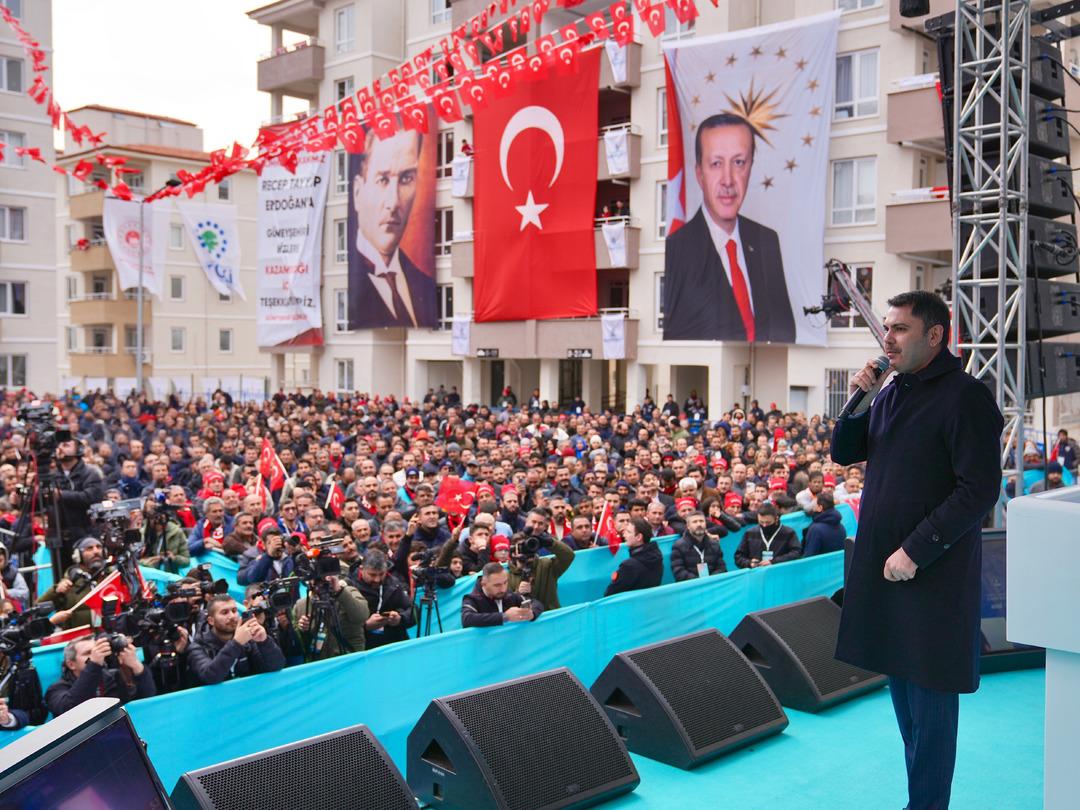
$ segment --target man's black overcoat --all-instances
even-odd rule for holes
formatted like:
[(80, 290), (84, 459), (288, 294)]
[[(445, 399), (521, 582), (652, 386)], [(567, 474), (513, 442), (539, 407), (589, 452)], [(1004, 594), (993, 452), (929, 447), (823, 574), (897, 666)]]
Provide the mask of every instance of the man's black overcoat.
[[(836, 657), (869, 670), (904, 678), (929, 689), (965, 693), (977, 690), (980, 641), (981, 523), (998, 498), (1001, 482), (999, 442), (1004, 421), (987, 386), (962, 371), (959, 359), (943, 349), (927, 367), (915, 374), (899, 374), (879, 393), (867, 414), (838, 420), (833, 436), (831, 457), (841, 464), (868, 461), (855, 549), (847, 582)], [(910, 581), (890, 582), (882, 576), (886, 559), (901, 546), (919, 567)]]

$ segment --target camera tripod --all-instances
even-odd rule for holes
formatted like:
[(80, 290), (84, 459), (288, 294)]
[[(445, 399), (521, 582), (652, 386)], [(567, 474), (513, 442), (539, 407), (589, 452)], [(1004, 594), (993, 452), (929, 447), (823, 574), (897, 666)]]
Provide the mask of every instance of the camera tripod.
[(436, 619), (439, 633), (444, 632), (438, 603), (436, 587), (425, 583), (419, 591), (416, 602), (417, 616), (417, 638), (428, 636), (432, 635), (432, 614)]
[(11, 681), (11, 686), (8, 704), (10, 708), (24, 711), (28, 714), (30, 725), (42, 725), (48, 714), (48, 710), (44, 702), (40, 679), (35, 667), (32, 663), (32, 655), (29, 649), (24, 650), (16, 648), (8, 654), (9, 669), (0, 682), (0, 695)]
[(314, 598), (309, 594), (308, 599), (309, 605), (307, 614), (311, 621), (309, 629), (311, 640), (308, 645), (308, 651), (312, 658), (318, 658), (321, 654), (323, 646), (329, 630), (338, 645), (338, 653), (342, 654), (355, 651), (351, 644), (346, 641), (341, 627), (340, 618), (331, 600), (326, 598), (321, 594), (316, 594)]

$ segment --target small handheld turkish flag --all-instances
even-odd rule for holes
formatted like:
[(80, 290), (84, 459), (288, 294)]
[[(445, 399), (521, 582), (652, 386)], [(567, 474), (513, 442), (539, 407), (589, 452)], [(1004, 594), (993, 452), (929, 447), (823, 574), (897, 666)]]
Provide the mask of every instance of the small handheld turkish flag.
[[(474, 115), (476, 189), (474, 209), (476, 241), (474, 306), (476, 321), (522, 320), (596, 315), (596, 264), (593, 222), (597, 177), (599, 48), (577, 54), (573, 70), (567, 78), (530, 80), (531, 71), (525, 70), (515, 92), (501, 98), (497, 92)], [(543, 63), (544, 56), (530, 57)]]
[(610, 552), (614, 555), (617, 552), (622, 540), (617, 531), (615, 526), (613, 509), (610, 502), (606, 502), (598, 519), (596, 532), (598, 537), (602, 540), (606, 541)]

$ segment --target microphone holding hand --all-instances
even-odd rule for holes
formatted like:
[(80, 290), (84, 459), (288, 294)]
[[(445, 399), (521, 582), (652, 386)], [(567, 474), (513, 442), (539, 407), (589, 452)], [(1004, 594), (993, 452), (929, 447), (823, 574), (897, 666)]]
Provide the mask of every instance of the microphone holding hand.
[(866, 365), (853, 376), (849, 384), (850, 396), (839, 414), (841, 418), (861, 414), (868, 410), (873, 399), (880, 389), (891, 366), (889, 358), (884, 354), (875, 359), (867, 361)]

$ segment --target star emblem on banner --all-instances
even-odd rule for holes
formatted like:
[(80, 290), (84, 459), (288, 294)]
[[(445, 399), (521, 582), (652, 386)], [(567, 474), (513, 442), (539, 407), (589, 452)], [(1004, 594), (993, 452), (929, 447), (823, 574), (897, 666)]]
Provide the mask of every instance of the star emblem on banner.
[(815, 79), (811, 79), (807, 84), (807, 90), (813, 91), (817, 89), (820, 83)]
[(801, 140), (804, 146), (808, 147), (812, 145), (814, 139), (812, 135), (808, 134), (802, 136)]
[(782, 59), (786, 58), (787, 53), (785, 48), (779, 47), (775, 54), (778, 59)]
[(540, 218), (540, 214), (548, 207), (548, 204), (539, 204), (535, 202), (532, 191), (529, 190), (525, 204), (514, 207), (521, 214), (522, 218), (519, 230), (524, 231), (528, 225), (534, 225), (541, 231), (543, 228)]
[(807, 64), (807, 60), (801, 58), (795, 62), (796, 69), (801, 71), (805, 68)]
[(691, 104), (695, 106), (699, 105), (700, 103), (700, 96), (696, 95), (694, 95), (691, 99)]
[(794, 171), (798, 164), (795, 159), (790, 159), (785, 162), (785, 170), (790, 171)]
[(762, 185), (765, 190), (767, 190), (772, 187), (774, 183), (774, 179), (771, 177), (765, 176), (762, 181)]
[(706, 82), (711, 83), (715, 82), (715, 74), (711, 71), (706, 74), (705, 78)]
[(809, 114), (812, 117), (816, 117), (820, 116), (821, 112), (821, 108), (819, 106), (815, 106), (810, 109)]
[(750, 53), (751, 57), (755, 58), (759, 57), (763, 55), (763, 49), (759, 46), (754, 46)]

